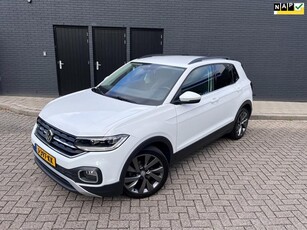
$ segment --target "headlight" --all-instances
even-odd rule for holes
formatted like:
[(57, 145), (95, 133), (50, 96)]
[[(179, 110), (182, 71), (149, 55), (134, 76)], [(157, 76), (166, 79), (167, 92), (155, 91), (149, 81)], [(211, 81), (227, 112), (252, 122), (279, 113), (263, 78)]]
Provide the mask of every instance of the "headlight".
[(121, 135), (117, 135), (106, 137), (95, 137), (77, 138), (75, 142), (75, 146), (82, 150), (87, 151), (110, 151), (115, 149), (122, 145), (124, 141), (130, 136), (125, 134), (119, 134)]

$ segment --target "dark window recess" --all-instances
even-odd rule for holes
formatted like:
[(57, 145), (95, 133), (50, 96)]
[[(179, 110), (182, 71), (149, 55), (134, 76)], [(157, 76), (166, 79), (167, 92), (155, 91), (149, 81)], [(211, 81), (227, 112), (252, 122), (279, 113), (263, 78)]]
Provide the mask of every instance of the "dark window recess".
[(232, 70), (233, 78), (233, 82), (235, 83), (239, 78), (239, 76), (234, 66), (233, 67), (233, 72)]
[(235, 68), (232, 64), (215, 64), (214, 67), (215, 71), (214, 84), (214, 90), (220, 89), (221, 88), (232, 84), (237, 81), (239, 77), (237, 72)]
[(187, 77), (183, 83), (179, 92), (176, 98), (178, 99), (179, 95), (187, 91), (191, 91), (196, 93), (202, 95), (232, 84), (236, 82), (240, 78), (233, 64), (213, 64), (211, 65), (207, 65), (199, 67), (191, 71), (191, 72)]
[[(42, 142), (58, 151), (58, 152), (70, 157), (75, 156), (83, 152), (83, 151), (75, 147), (74, 144), (76, 137), (72, 135), (66, 133), (50, 125), (46, 122), (40, 118), (37, 119), (37, 124), (36, 135)], [(49, 144), (46, 140), (46, 134), (49, 129), (52, 130), (53, 134), (54, 134), (53, 138)]]
[(212, 65), (208, 65), (200, 67), (199, 67), (193, 70), (189, 75), (184, 82), (182, 86), (182, 92), (189, 91), (191, 91), (199, 94), (202, 95), (207, 93), (213, 91), (213, 89), (214, 69)]

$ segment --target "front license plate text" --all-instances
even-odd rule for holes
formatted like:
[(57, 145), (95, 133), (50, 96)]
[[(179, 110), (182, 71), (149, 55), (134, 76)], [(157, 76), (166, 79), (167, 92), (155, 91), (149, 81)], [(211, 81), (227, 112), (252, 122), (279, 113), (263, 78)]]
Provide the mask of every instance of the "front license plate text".
[(56, 166), (56, 158), (51, 155), (47, 152), (37, 145), (36, 146), (36, 151), (39, 156), (48, 163), (54, 167)]

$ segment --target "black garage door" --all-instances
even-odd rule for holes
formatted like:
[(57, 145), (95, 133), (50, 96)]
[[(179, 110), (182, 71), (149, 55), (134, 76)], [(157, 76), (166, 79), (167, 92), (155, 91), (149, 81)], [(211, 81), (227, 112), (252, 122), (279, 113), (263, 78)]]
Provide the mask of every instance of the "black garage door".
[(90, 87), (89, 49), (88, 42), (88, 32), (87, 27), (73, 27), (54, 26), (55, 48), (56, 52), (56, 56), (57, 70), (58, 80), (59, 94), (63, 95)]
[(94, 27), (93, 32), (94, 60), (95, 84), (97, 84), (103, 80), (107, 76), (121, 66), (126, 63), (126, 28), (106, 28)]
[(163, 29), (149, 29), (131, 28), (131, 37), (130, 56), (130, 60), (141, 57), (145, 55), (154, 54), (162, 54), (163, 52)]

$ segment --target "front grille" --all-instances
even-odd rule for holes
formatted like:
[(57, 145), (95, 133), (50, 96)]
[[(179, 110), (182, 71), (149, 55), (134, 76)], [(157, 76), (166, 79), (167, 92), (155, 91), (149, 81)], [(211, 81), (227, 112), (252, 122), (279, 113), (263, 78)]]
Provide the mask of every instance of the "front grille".
[[(72, 157), (77, 155), (83, 152), (83, 151), (75, 147), (74, 144), (76, 137), (67, 133), (64, 132), (52, 126), (40, 118), (37, 118), (37, 123), (36, 136), (43, 142), (48, 146), (52, 147), (53, 148), (59, 152), (69, 157)], [(53, 136), (52, 140), (49, 142), (47, 142), (46, 137), (48, 130), (51, 130), (54, 135)]]

